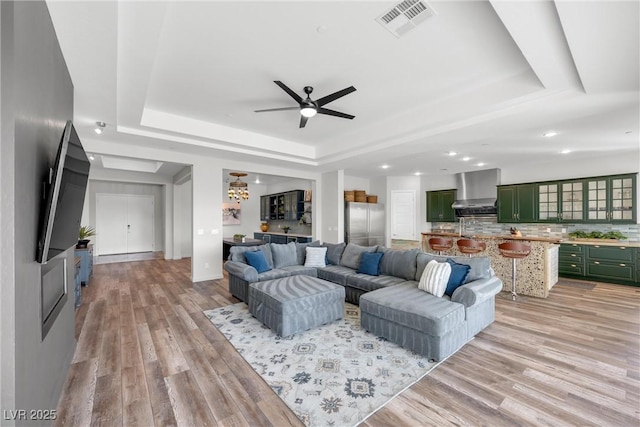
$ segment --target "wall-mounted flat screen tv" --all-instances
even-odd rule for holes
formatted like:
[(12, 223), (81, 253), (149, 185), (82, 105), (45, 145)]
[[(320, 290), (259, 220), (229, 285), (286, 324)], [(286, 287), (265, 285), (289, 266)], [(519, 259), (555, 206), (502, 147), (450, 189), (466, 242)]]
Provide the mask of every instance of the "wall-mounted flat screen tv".
[(46, 263), (56, 256), (66, 251), (77, 243), (90, 167), (90, 163), (71, 121), (67, 120), (58, 149), (55, 163), (52, 169), (46, 191), (46, 199), (43, 206), (42, 219), (38, 244), (37, 261), (41, 263)]

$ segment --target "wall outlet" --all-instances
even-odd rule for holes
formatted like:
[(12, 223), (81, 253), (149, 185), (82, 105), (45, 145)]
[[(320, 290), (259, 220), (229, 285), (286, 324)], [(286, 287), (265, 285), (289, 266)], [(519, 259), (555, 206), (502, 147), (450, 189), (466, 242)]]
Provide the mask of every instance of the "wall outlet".
[(548, 233), (552, 232), (551, 231), (551, 230), (548, 226), (546, 229), (547, 234)]
[(566, 228), (562, 228), (561, 231), (562, 233), (566, 233), (567, 231), (567, 229)]
[(219, 229), (212, 229), (211, 232), (212, 235), (218, 235), (219, 233)]

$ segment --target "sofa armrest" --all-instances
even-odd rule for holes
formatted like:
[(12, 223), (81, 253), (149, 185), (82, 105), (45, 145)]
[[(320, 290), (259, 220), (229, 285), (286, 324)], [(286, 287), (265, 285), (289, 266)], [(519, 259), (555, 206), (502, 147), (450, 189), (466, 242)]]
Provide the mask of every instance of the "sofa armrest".
[(257, 270), (253, 267), (247, 264), (237, 261), (226, 261), (224, 264), (224, 269), (231, 275), (237, 276), (250, 283), (258, 281), (258, 274)]
[(457, 288), (452, 295), (451, 300), (462, 304), (467, 308), (493, 297), (502, 290), (503, 283), (497, 276), (493, 276), (486, 279), (479, 279), (468, 283)]

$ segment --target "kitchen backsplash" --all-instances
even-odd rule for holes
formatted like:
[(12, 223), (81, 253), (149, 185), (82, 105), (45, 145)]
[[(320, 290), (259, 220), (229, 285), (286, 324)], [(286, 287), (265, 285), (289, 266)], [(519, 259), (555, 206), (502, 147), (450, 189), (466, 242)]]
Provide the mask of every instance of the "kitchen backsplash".
[[(640, 242), (640, 225), (636, 224), (613, 225), (611, 224), (539, 224), (525, 223), (521, 224), (511, 224), (497, 223), (496, 219), (482, 218), (475, 219), (469, 218), (465, 218), (463, 234), (468, 235), (479, 234), (509, 234), (511, 226), (521, 231), (522, 236), (562, 238), (568, 238), (568, 233), (578, 230), (589, 232), (594, 231), (606, 232), (613, 231), (617, 231), (626, 236), (628, 241), (633, 242)], [(431, 231), (443, 231), (459, 233), (459, 223), (432, 223)]]

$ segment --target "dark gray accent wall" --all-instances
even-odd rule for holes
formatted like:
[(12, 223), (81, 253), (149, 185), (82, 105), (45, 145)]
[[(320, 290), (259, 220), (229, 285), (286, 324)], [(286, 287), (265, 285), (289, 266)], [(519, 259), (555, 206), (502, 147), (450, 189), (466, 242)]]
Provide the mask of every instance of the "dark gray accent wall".
[[(41, 337), (40, 296), (41, 266), (35, 261), (42, 190), (41, 184), (48, 168), (53, 165), (57, 149), (66, 120), (73, 118), (73, 86), (45, 2), (1, 1), (0, 6), (0, 39), (2, 51), (0, 71), (2, 157), (0, 171), (2, 207), (0, 213), (2, 220), (0, 259), (2, 324), (0, 328), (2, 348), (0, 356), (1, 409), (5, 411), (20, 409), (55, 410), (75, 350), (73, 292), (73, 249), (67, 252), (69, 298), (45, 339)], [(2, 425), (50, 425), (51, 421), (24, 420), (12, 421), (3, 416)]]

